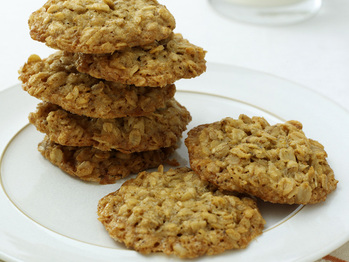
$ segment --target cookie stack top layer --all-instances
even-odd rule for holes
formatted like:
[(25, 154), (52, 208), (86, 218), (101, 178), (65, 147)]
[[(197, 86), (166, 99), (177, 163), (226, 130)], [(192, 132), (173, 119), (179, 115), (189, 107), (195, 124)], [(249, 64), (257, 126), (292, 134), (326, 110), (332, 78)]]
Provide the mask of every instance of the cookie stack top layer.
[(155, 0), (130, 0), (126, 1), (98, 0), (49, 0), (38, 10), (31, 15), (29, 20), (30, 34), (33, 39), (40, 41), (53, 48), (75, 54), (74, 65), (79, 72), (88, 74), (96, 78), (128, 85), (158, 87), (164, 87), (182, 78), (193, 78), (206, 71), (205, 51), (201, 48), (192, 44), (181, 35), (173, 33), (175, 26), (175, 21), (172, 15), (166, 8)]
[(33, 39), (44, 42), (50, 47), (71, 52), (94, 53), (111, 53), (117, 50), (121, 50), (126, 47), (143, 46), (169, 37), (175, 27), (175, 19), (167, 9), (155, 0), (132, 0), (124, 1), (102, 0), (49, 0), (38, 10), (31, 15), (29, 20), (30, 34)]

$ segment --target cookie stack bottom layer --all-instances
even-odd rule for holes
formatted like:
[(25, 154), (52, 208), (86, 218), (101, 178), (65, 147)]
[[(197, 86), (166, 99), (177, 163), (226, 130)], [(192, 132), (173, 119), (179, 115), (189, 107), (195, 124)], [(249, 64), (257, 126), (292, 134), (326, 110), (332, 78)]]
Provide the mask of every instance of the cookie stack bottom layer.
[(133, 173), (156, 167), (165, 162), (170, 155), (176, 148), (175, 146), (152, 151), (147, 151), (135, 153), (127, 154), (122, 153), (116, 150), (106, 151), (102, 151), (92, 147), (81, 147), (63, 146), (53, 142), (46, 136), (43, 141), (39, 144), (38, 149), (44, 157), (67, 173), (86, 181), (96, 182), (102, 184), (110, 184)]

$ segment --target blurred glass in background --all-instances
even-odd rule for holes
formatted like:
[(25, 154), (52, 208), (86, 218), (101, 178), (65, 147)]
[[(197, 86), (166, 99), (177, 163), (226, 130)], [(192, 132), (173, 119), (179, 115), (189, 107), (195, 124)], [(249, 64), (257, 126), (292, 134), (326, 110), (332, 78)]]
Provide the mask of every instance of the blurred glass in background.
[(285, 25), (297, 23), (308, 19), (314, 16), (319, 10), (322, 4), (322, 0), (209, 0), (212, 6), (219, 12), (228, 17), (239, 21), (256, 24), (265, 25)]

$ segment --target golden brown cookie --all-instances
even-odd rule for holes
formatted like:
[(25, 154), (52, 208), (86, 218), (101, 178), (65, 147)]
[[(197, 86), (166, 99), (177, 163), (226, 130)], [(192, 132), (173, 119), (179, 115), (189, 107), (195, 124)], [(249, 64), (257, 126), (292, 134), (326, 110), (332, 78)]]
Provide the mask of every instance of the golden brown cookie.
[(42, 7), (31, 15), (28, 22), (30, 30), (31, 37), (35, 40), (46, 43), (47, 46), (64, 51), (88, 53), (109, 53), (129, 47), (146, 45), (169, 37), (175, 27), (175, 19), (165, 6), (161, 5), (155, 0), (52, 0), (48, 0)]
[(109, 151), (103, 151), (90, 147), (77, 147), (63, 146), (53, 142), (46, 136), (43, 141), (39, 144), (38, 149), (42, 155), (52, 163), (57, 166), (65, 172), (84, 181), (95, 182), (102, 184), (109, 184), (114, 183), (118, 180), (132, 174), (151, 168), (157, 167), (165, 162), (170, 155), (175, 149), (175, 147), (163, 148), (153, 151), (147, 151), (129, 154), (125, 154), (115, 150)]
[(101, 150), (108, 150), (115, 149), (124, 153), (156, 150), (165, 147), (175, 146), (192, 117), (186, 109), (173, 99), (166, 103), (166, 108), (156, 110), (155, 112), (149, 115), (140, 117), (130, 117), (110, 119), (92, 118), (72, 114), (51, 103), (44, 102), (39, 104), (36, 112), (29, 115), (30, 122), (35, 125), (39, 131), (47, 134), (52, 141), (62, 145), (73, 146), (92, 146)]
[(226, 118), (218, 122), (199, 126), (189, 131), (188, 136), (185, 143), (188, 149), (191, 167), (204, 179), (216, 185), (222, 189), (248, 193), (270, 202), (292, 204), (311, 204), (324, 201), (329, 193), (336, 189), (337, 180), (335, 180), (333, 172), (326, 159), (327, 155), (322, 145), (318, 142), (307, 138), (302, 130), (302, 124), (296, 121), (289, 121), (282, 124), (270, 125), (264, 118), (258, 117), (249, 118), (245, 115), (240, 115), (239, 119)]
[(126, 181), (119, 190), (106, 196), (99, 201), (98, 210), (99, 219), (114, 240), (122, 242), (128, 247), (145, 254), (153, 252), (162, 252), (169, 255), (173, 254), (182, 258), (192, 258), (204, 255), (213, 255), (221, 253), (226, 250), (244, 248), (256, 237), (262, 233), (265, 222), (258, 210), (254, 201), (249, 198), (240, 198), (213, 190), (209, 183), (200, 179), (198, 175), (188, 168), (171, 169), (165, 173), (160, 166), (158, 172), (142, 172), (136, 178)]
[(201, 74), (206, 70), (205, 51), (201, 48), (194, 45), (184, 38), (179, 34), (172, 34), (170, 38), (161, 41), (155, 45), (147, 47), (136, 47), (121, 51), (117, 51), (112, 54), (93, 55), (87, 54), (79, 54), (79, 58), (77, 61), (77, 69), (81, 72), (87, 73), (95, 77), (127, 84), (139, 86), (151, 86), (155, 87), (168, 85), (173, 83), (177, 80), (184, 78), (192, 78)]
[(162, 88), (158, 87), (138, 87), (97, 79), (87, 74), (81, 73), (77, 71), (74, 65), (76, 56), (73, 54), (59, 51), (42, 60), (36, 55), (30, 56), (27, 62), (19, 71), (23, 89), (36, 98), (56, 104), (68, 111), (77, 114), (97, 118), (115, 118), (129, 116), (140, 116), (149, 114), (159, 108), (165, 107), (165, 102), (174, 96), (176, 89), (174, 85), (168, 85)]

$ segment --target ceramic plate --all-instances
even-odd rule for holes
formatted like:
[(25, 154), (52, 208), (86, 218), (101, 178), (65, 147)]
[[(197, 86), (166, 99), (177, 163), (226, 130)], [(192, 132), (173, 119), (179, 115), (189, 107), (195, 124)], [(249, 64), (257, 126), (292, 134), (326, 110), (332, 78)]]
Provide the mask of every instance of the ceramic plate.
[[(324, 97), (292, 82), (259, 72), (231, 66), (208, 63), (207, 73), (194, 79), (177, 81), (176, 99), (192, 113), (193, 121), (188, 125), (188, 130), (197, 125), (217, 121), (227, 116), (237, 117), (241, 114), (263, 116), (272, 124), (293, 119), (302, 122), (307, 136), (321, 142), (328, 153), (328, 161), (332, 167), (339, 182), (337, 190), (331, 194), (324, 203), (306, 206), (292, 205), (278, 205), (258, 202), (259, 207), (267, 223), (263, 234), (251, 243), (246, 249), (228, 251), (220, 255), (200, 258), (200, 261), (275, 261), (308, 261), (315, 260), (329, 253), (349, 240), (349, 225), (347, 204), (349, 200), (349, 178), (347, 174), (349, 167), (345, 151), (349, 146), (349, 117), (348, 112)], [(157, 254), (144, 256), (134, 251), (126, 249), (123, 245), (112, 241), (102, 225), (97, 219), (96, 209), (98, 200), (105, 195), (118, 189), (124, 180), (112, 185), (100, 185), (83, 182), (64, 173), (44, 159), (37, 150), (37, 145), (44, 137), (26, 120), (29, 112), (34, 111), (38, 100), (31, 97), (17, 85), (0, 93), (0, 149), (2, 153), (0, 161), (1, 186), (0, 191), (0, 259), (11, 261), (121, 261), (127, 259), (131, 261), (176, 261), (178, 258)], [(183, 143), (173, 156), (183, 166), (188, 166), (188, 155)]]

